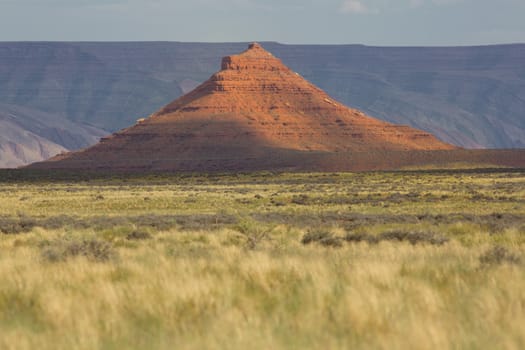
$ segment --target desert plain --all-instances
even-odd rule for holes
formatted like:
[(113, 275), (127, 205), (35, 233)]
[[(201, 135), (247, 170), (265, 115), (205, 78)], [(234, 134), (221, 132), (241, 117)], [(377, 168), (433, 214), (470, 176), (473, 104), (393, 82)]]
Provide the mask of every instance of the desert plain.
[(416, 349), (521, 349), (525, 344), (525, 174), (522, 170), (500, 168), (349, 173), (291, 173), (269, 172), (226, 174), (145, 174), (125, 175), (19, 170), (0, 171), (0, 324), (2, 349), (204, 349), (289, 349), (346, 349), (351, 348)]

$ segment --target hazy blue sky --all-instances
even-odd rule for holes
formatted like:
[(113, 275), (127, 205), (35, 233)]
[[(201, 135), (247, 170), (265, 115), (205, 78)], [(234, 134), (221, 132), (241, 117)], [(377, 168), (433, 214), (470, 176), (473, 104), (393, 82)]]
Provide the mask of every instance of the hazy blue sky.
[(525, 42), (525, 0), (181, 0), (0, 0), (0, 41), (37, 40), (59, 40), (78, 41), (82, 40), (111, 41), (120, 40), (133, 41), (140, 40), (195, 41), (276, 41), (286, 43), (312, 43), (319, 44), (342, 43), (359, 43), (371, 45), (470, 45), (500, 43)]

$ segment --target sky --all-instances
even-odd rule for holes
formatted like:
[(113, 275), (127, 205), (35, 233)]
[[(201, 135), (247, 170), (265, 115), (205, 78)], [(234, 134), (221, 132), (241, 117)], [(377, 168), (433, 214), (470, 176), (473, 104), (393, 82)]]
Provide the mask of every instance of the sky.
[(360, 44), (380, 46), (440, 46), (479, 45), (505, 43), (525, 43), (525, 0), (104, 0), (0, 0), (0, 41), (154, 41), (221, 42), (271, 41), (293, 44)]

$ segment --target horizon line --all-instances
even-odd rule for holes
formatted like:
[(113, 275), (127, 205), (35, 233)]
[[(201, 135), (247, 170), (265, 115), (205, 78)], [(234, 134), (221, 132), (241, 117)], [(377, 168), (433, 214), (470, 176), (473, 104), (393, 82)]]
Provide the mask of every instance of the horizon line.
[(525, 41), (521, 42), (496, 43), (478, 44), (424, 45), (381, 45), (357, 43), (329, 43), (325, 44), (315, 43), (290, 43), (271, 40), (230, 41), (191, 41), (169, 40), (0, 40), (0, 44), (13, 43), (87, 43), (108, 44), (131, 43), (166, 43), (189, 44), (209, 44), (213, 45), (230, 44), (247, 44), (255, 42), (266, 44), (272, 44), (288, 46), (357, 46), (370, 47), (393, 48), (450, 48), (473, 47), (509, 46), (525, 45)]

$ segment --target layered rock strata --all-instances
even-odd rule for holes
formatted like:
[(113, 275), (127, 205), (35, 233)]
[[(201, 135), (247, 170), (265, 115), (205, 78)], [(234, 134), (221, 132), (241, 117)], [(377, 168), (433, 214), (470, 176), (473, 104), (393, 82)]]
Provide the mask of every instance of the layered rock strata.
[(141, 119), (133, 126), (102, 139), (100, 143), (88, 149), (59, 156), (34, 167), (63, 168), (185, 170), (180, 164), (193, 161), (202, 165), (203, 170), (207, 170), (205, 161), (210, 161), (220, 168), (220, 160), (235, 164), (234, 169), (243, 169), (243, 162), (249, 160), (252, 164), (259, 157), (268, 161), (273, 156), (286, 157), (295, 151), (305, 155), (309, 152), (377, 154), (406, 151), (453, 150), (454, 146), (441, 141), (429, 133), (406, 126), (395, 125), (372, 118), (357, 110), (346, 107), (287, 67), (280, 60), (254, 42), (244, 53), (223, 58), (220, 71), (192, 91), (169, 104), (147, 118)]

